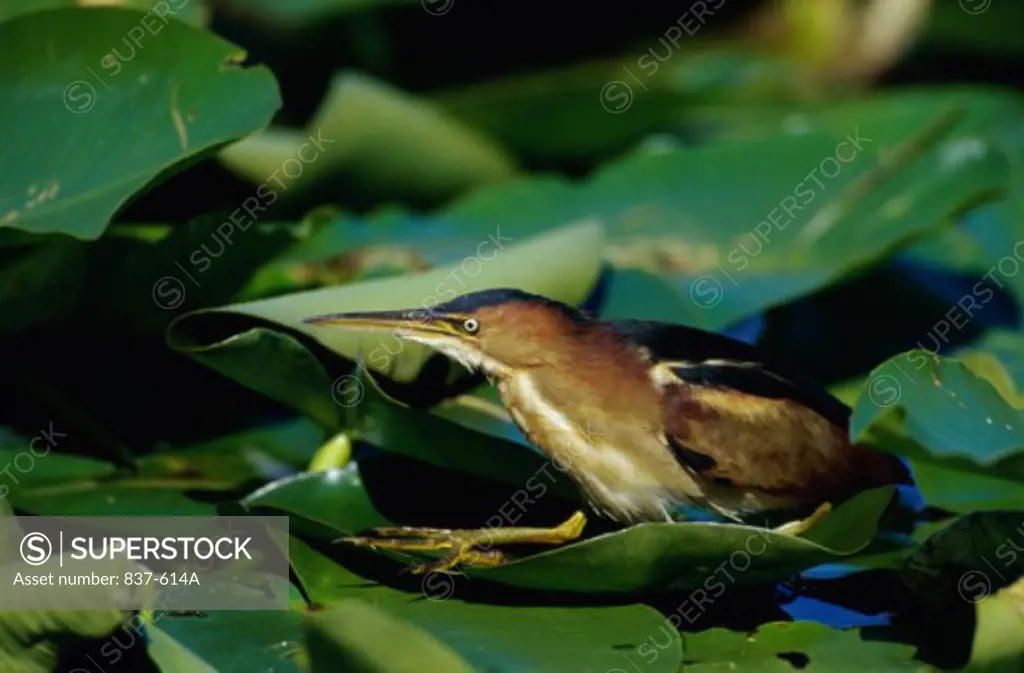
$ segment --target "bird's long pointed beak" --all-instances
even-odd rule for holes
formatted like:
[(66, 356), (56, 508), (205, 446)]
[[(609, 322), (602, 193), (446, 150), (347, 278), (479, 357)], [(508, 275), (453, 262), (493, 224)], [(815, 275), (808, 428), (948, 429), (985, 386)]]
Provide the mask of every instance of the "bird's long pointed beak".
[(314, 316), (301, 320), (306, 324), (333, 326), (356, 330), (395, 333), (399, 335), (428, 335), (441, 333), (448, 334), (451, 330), (441, 316), (420, 309), (409, 310), (339, 313)]

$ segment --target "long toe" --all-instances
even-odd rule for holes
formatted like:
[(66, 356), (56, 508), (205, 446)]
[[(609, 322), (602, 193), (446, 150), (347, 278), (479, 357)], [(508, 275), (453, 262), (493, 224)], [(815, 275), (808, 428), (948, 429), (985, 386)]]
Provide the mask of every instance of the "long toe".
[(418, 575), (436, 573), (457, 574), (460, 566), (472, 567), (492, 567), (500, 565), (505, 561), (504, 555), (496, 550), (481, 550), (467, 545), (457, 549), (439, 561), (415, 566), (408, 570), (413, 574)]
[(457, 542), (450, 537), (420, 538), (387, 538), (365, 537), (346, 537), (336, 540), (336, 542), (348, 543), (356, 546), (367, 547), (375, 549), (387, 549), (401, 551), (434, 551), (455, 549)]
[(374, 537), (407, 537), (424, 538), (445, 537), (453, 534), (453, 530), (449, 529), (435, 528), (424, 528), (405, 526), (400, 526), (396, 527), (382, 527), (370, 529)]

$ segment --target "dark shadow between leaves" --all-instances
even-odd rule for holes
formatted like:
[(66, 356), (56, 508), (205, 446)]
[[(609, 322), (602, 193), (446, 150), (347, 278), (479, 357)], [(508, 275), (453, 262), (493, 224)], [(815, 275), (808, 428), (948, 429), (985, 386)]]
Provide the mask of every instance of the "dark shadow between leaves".
[[(976, 338), (991, 326), (1018, 324), (1021, 311), (1009, 293), (993, 284), (986, 285), (993, 291), (994, 298), (973, 315), (962, 329), (950, 329), (941, 341), (936, 341), (936, 329), (950, 311), (955, 310), (958, 297), (971, 296), (970, 290), (981, 277), (929, 270), (925, 273), (916, 271), (917, 265), (893, 262), (771, 311), (760, 345), (770, 354), (781, 355), (799, 353), (800, 368), (823, 384), (828, 385), (866, 374), (880, 362), (918, 344), (944, 354)], [(843, 343), (843, 358), (835, 358), (835, 345)], [(907, 290), (907, 284), (918, 286), (916, 291)], [(963, 318), (954, 314), (956, 321)]]
[[(402, 455), (381, 451), (362, 443), (356, 443), (352, 456), (358, 463), (363, 484), (375, 508), (389, 520), (412, 526), (427, 526), (449, 528), (480, 528), (486, 526), (489, 518), (496, 514), (504, 518), (504, 526), (554, 526), (569, 517), (579, 506), (580, 502), (568, 502), (553, 493), (526, 506), (515, 506), (509, 498), (519, 489), (509, 485), (442, 468)], [(583, 535), (589, 537), (604, 531), (608, 524), (592, 517)]]

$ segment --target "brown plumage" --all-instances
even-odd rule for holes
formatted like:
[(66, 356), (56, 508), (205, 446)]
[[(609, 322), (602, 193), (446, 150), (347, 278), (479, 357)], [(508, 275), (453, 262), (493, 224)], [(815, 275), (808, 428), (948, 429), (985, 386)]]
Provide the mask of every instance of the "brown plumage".
[(727, 504), (738, 494), (764, 502), (774, 502), (780, 507), (801, 506), (828, 501), (839, 502), (864, 489), (904, 481), (906, 476), (903, 466), (897, 460), (850, 443), (845, 429), (834, 425), (813, 410), (788, 400), (765, 399), (733, 390), (703, 389), (688, 385), (668, 386), (665, 404), (665, 426), (670, 443), (685, 463), (708, 484), (711, 496), (729, 510), (745, 511), (744, 500)]

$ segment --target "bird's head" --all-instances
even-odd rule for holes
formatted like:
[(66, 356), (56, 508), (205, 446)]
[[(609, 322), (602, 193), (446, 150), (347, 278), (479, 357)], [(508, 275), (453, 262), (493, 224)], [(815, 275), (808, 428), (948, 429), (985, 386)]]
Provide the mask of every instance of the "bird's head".
[(390, 333), (404, 339), (424, 344), (442, 353), (472, 370), (479, 369), (492, 376), (503, 377), (522, 370), (543, 365), (555, 355), (551, 350), (573, 331), (585, 318), (571, 307), (540, 296), (512, 289), (495, 289), (471, 293), (457, 297), (451, 301), (431, 308), (386, 311), (327, 314), (303, 319), (304, 323)]

